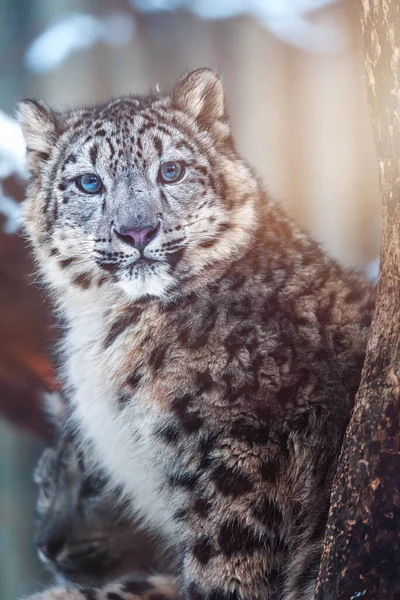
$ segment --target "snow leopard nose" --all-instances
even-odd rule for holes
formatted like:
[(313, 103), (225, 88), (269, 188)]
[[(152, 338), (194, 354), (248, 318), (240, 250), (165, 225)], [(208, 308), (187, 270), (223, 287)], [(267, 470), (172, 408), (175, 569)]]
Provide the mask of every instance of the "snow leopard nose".
[(60, 537), (58, 538), (50, 539), (45, 541), (36, 543), (37, 549), (46, 559), (50, 560), (54, 560), (61, 551), (65, 544), (67, 538)]
[(150, 225), (146, 225), (137, 229), (131, 229), (128, 227), (121, 226), (117, 228), (114, 225), (114, 231), (118, 238), (138, 250), (141, 251), (156, 237), (159, 232), (161, 225), (160, 221), (156, 226)]

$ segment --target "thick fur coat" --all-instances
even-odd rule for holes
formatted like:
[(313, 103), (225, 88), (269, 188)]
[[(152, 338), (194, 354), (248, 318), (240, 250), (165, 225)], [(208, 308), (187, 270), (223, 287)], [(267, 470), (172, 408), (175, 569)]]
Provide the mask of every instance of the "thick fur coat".
[[(227, 117), (221, 80), (212, 72), (203, 68), (182, 78), (170, 96), (119, 98), (101, 106), (56, 113), (40, 102), (25, 101), (20, 107), (20, 119), (26, 139), (32, 176), (25, 208), (27, 228), (38, 263), (65, 323), (62, 372), (72, 412), (71, 424), (93, 458), (125, 492), (146, 520), (173, 542), (180, 560), (179, 592), (186, 600), (307, 600), (312, 599), (328, 510), (330, 490), (343, 436), (358, 387), (376, 291), (358, 275), (343, 269), (331, 259), (272, 202), (252, 171), (237, 153)], [(142, 593), (132, 592), (122, 583), (110, 588), (46, 591), (40, 599), (74, 600), (174, 596), (177, 589), (169, 579), (143, 583)]]

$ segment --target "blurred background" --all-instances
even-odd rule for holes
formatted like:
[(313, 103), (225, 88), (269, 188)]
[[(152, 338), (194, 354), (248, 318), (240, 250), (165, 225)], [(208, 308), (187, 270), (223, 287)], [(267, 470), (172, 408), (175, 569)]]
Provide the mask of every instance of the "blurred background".
[(50, 432), (41, 411), (41, 392), (56, 386), (50, 352), (58, 331), (21, 234), (20, 202), (25, 188), (24, 143), (14, 118), (16, 103), (26, 97), (43, 97), (53, 108), (101, 101), (125, 92), (168, 91), (184, 71), (204, 66), (213, 67), (223, 76), (234, 133), (241, 153), (260, 172), (271, 195), (285, 206), (288, 212), (345, 265), (376, 274), (380, 235), (380, 205), (377, 167), (366, 98), (357, 0), (0, 0), (0, 600), (13, 600), (36, 589), (47, 579), (34, 554), (33, 537), (35, 490), (31, 481), (32, 468)]

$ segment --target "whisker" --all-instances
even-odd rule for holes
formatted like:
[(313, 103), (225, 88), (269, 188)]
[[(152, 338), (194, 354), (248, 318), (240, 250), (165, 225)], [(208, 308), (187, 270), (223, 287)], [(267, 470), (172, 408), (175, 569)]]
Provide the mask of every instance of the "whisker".
[(189, 222), (186, 223), (182, 225), (182, 228), (188, 227), (192, 225), (196, 224), (203, 221), (207, 221), (208, 222), (209, 217), (203, 217), (196, 220)]

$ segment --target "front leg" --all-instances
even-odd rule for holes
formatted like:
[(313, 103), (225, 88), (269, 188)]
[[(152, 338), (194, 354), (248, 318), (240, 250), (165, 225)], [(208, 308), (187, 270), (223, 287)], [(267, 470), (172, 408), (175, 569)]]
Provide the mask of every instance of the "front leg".
[(191, 536), (186, 550), (183, 564), (182, 587), (184, 600), (275, 600), (282, 597), (286, 556), (288, 549), (285, 543), (279, 536), (272, 538), (267, 534), (238, 516), (229, 516), (228, 510), (219, 523), (214, 523)]
[[(206, 467), (192, 477), (181, 477), (176, 480), (190, 489), (187, 506), (178, 513), (183, 533), (183, 564), (181, 582), (183, 599), (191, 600), (308, 600), (312, 598), (322, 544), (324, 526), (328, 510), (329, 486), (307, 485), (308, 470), (312, 470), (313, 460), (307, 455), (304, 464), (296, 463), (290, 457), (283, 461), (277, 454), (275, 461), (272, 447), (264, 449), (266, 458), (260, 459), (259, 452), (227, 445), (212, 449), (201, 463)], [(305, 474), (307, 479), (298, 483), (297, 470)], [(296, 486), (292, 485), (296, 474)]]
[(171, 576), (163, 576), (159, 575), (150, 577), (144, 580), (125, 579), (99, 587), (95, 587), (63, 588), (59, 587), (50, 589), (30, 596), (28, 600), (177, 600), (179, 597), (179, 587), (175, 578)]
[(285, 573), (291, 550), (288, 532), (290, 525), (279, 505), (269, 496), (262, 492), (252, 478), (241, 471), (218, 465), (198, 479), (191, 493), (191, 499), (181, 517), (181, 525), (185, 532), (184, 537), (181, 585), (183, 599), (188, 600), (277, 600), (283, 597), (285, 586)]

